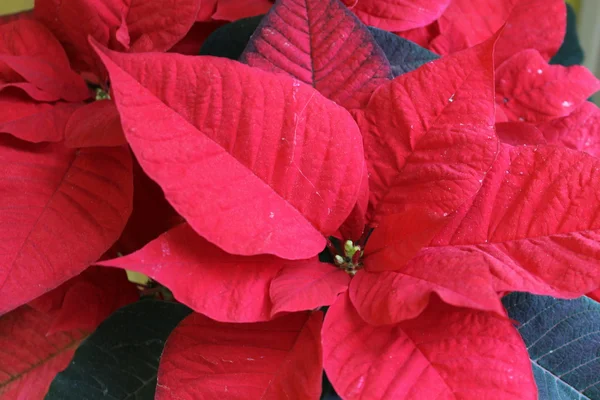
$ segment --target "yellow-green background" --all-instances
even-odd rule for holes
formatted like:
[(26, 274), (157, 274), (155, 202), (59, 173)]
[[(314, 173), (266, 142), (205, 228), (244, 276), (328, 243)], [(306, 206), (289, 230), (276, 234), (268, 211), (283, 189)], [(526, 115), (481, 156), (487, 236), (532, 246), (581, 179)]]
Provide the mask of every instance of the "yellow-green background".
[[(0, 0), (0, 14), (6, 14), (15, 12), (27, 9), (32, 8), (34, 0)], [(577, 11), (580, 0), (567, 0), (567, 2), (573, 5)]]
[(7, 14), (29, 9), (33, 7), (34, 0), (0, 0), (0, 14)]

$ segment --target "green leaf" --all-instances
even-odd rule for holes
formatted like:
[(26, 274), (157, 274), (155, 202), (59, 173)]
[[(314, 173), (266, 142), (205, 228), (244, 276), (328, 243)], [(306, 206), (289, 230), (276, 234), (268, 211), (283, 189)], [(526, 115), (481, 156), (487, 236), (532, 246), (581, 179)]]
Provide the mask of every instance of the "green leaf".
[(565, 37), (563, 43), (554, 57), (550, 61), (551, 64), (559, 64), (565, 66), (579, 65), (583, 63), (584, 56), (583, 51), (580, 45), (576, 28), (576, 15), (571, 5), (567, 4), (567, 27)]
[(519, 322), (518, 329), (527, 346), (539, 392), (539, 399), (543, 400), (600, 399), (600, 303), (586, 297), (573, 300), (561, 300), (550, 297), (533, 295), (522, 293), (514, 293), (504, 297), (503, 302), (509, 317)]
[(80, 345), (67, 369), (57, 375), (50, 387), (46, 400), (150, 400), (154, 399), (159, 361), (166, 341), (170, 333), (181, 320), (192, 311), (181, 304), (154, 300), (143, 300), (120, 309), (100, 325), (97, 330)]

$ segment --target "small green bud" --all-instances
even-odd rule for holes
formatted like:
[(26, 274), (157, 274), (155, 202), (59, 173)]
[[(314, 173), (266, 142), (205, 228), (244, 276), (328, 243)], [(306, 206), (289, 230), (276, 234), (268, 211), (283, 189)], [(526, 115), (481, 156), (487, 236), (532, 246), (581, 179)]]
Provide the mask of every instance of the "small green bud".
[(337, 265), (341, 265), (345, 263), (345, 261), (343, 257), (339, 255), (335, 255), (334, 259), (336, 264)]
[(354, 245), (352, 241), (351, 240), (347, 240), (344, 244), (344, 253), (347, 257), (351, 258), (354, 253), (353, 248), (354, 250)]

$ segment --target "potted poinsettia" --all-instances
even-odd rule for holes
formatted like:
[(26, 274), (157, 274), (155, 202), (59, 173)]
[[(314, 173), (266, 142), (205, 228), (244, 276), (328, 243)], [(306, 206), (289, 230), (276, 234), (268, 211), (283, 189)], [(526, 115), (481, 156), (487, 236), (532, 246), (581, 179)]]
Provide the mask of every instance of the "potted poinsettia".
[[(600, 305), (585, 295), (600, 287), (598, 220), (600, 111), (586, 99), (600, 89), (600, 82), (585, 67), (549, 64), (565, 37), (565, 4), (561, 1), (482, 1), (475, 5), (463, 0), (416, 1), (393, 5), (380, 0), (243, 2), (185, 0), (180, 4), (79, 0), (69, 3), (37, 0), (33, 15), (0, 25), (0, 101), (5, 105), (0, 115), (3, 260), (0, 270), (0, 343), (9, 350), (2, 395), (25, 398), (312, 399), (337, 395), (344, 399), (526, 399), (582, 396), (600, 399), (597, 329)], [(143, 299), (135, 302), (126, 276), (137, 283)], [(26, 367), (14, 354), (28, 351), (27, 365), (43, 365), (44, 369)], [(29, 344), (17, 339), (21, 330), (32, 332)]]

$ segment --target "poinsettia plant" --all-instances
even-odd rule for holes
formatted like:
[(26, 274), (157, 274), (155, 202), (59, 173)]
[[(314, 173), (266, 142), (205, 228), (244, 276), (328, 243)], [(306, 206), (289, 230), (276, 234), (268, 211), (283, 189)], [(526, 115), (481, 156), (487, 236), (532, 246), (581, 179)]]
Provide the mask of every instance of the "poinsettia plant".
[(600, 88), (600, 81), (584, 67), (557, 65), (551, 60), (565, 39), (566, 7), (562, 0), (412, 0), (393, 4), (382, 0), (179, 1), (107, 0), (36, 0), (34, 12), (3, 19), (0, 25), (0, 241), (0, 396), (9, 399), (155, 398), (160, 399), (320, 399), (337, 395), (344, 399), (473, 399), (600, 398), (598, 339), (600, 274), (600, 110), (587, 99)]

